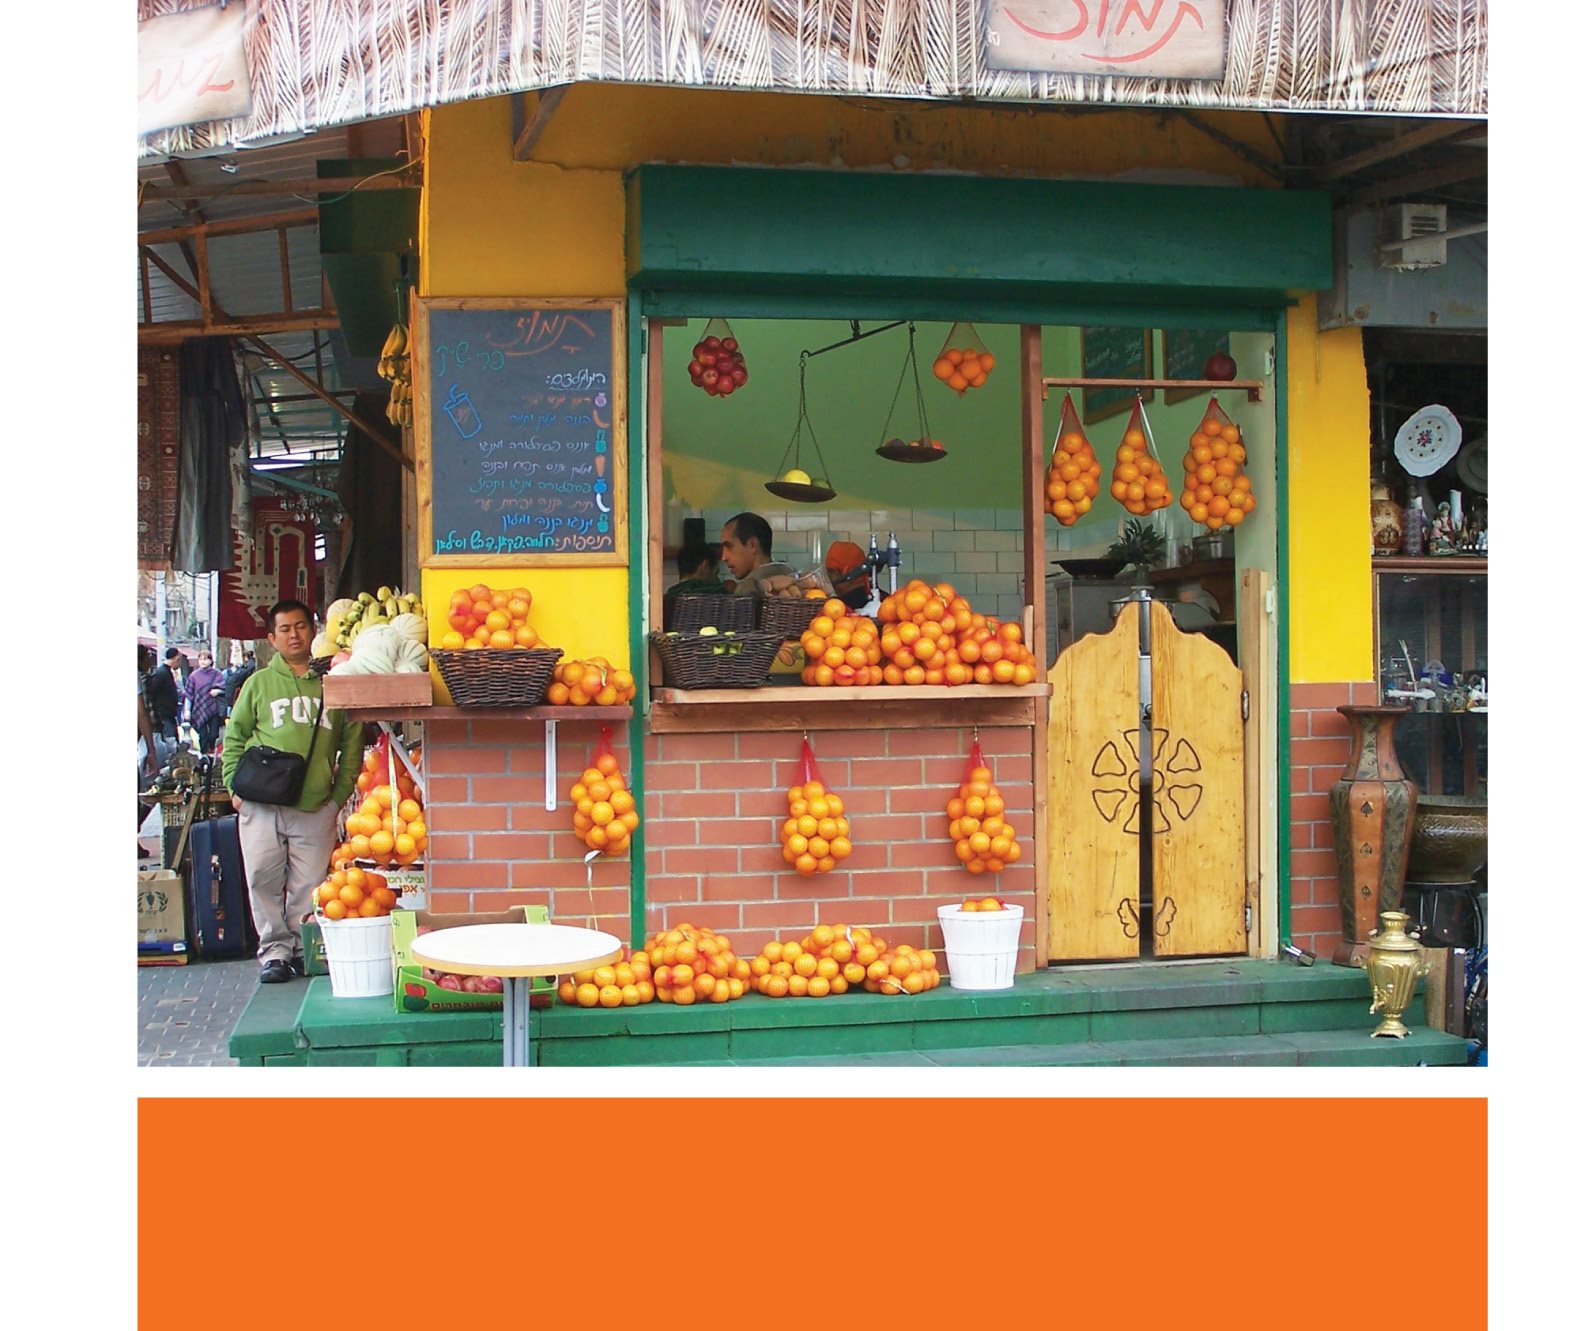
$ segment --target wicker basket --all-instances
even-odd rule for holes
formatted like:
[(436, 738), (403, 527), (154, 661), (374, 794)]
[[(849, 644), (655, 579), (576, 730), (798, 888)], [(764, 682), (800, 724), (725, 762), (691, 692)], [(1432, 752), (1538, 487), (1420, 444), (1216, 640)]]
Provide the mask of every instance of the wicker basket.
[(757, 600), (753, 596), (706, 593), (684, 593), (672, 599), (672, 622), (665, 627), (683, 634), (697, 634), (701, 628), (712, 625), (723, 633), (729, 631), (739, 634), (755, 631), (757, 624)]
[(436, 663), (455, 705), (462, 707), (498, 707), (535, 706), (541, 702), (563, 652), (560, 648), (503, 649), (483, 648), (475, 650), (453, 649), (431, 649), (431, 658)]
[(720, 636), (672, 636), (656, 633), (649, 635), (662, 660), (666, 686), (687, 690), (717, 688), (757, 688), (764, 683), (783, 641), (779, 634), (756, 633), (738, 634), (730, 640)]
[(761, 632), (779, 634), (785, 640), (799, 639), (808, 628), (814, 618), (822, 613), (823, 600), (791, 597), (761, 597), (759, 607), (759, 628)]

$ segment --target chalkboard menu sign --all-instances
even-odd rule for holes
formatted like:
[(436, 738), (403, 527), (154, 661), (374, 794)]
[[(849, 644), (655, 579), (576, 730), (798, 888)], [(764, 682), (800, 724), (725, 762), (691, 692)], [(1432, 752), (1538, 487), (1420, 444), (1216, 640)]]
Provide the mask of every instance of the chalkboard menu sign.
[[(1109, 327), (1086, 327), (1081, 330), (1083, 378), (1148, 379), (1152, 377), (1151, 330)], [(1126, 408), (1135, 399), (1136, 391), (1132, 386), (1083, 389), (1083, 419), (1086, 424), (1094, 423)]]
[(610, 564), (627, 562), (626, 395), (622, 302), (598, 300), (431, 299), (419, 301), (413, 328), (421, 564)]
[[(1205, 379), (1205, 364), (1213, 354), (1229, 350), (1229, 333), (1209, 330), (1169, 329), (1163, 331), (1163, 369), (1160, 377), (1167, 379)], [(1169, 389), (1164, 392), (1165, 403), (1170, 404), (1209, 392), (1205, 389)]]

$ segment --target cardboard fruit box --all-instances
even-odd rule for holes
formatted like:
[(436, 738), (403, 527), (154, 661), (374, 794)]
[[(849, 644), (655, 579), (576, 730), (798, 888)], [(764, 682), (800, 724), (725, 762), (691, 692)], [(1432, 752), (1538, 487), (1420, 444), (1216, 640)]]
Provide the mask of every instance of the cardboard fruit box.
[[(413, 958), (412, 950), (420, 930), (504, 923), (544, 924), (548, 922), (547, 908), (540, 905), (527, 905), (501, 912), (479, 913), (437, 913), (396, 909), (391, 913), (395, 972), (394, 993), (395, 1010), (401, 1014), (502, 1007), (502, 993), (472, 993), (446, 988), (424, 977), (425, 966)], [(550, 979), (534, 978), (531, 983), (533, 1005), (542, 1005), (551, 999), (555, 985)]]
[(137, 872), (138, 946), (154, 949), (163, 944), (183, 944), (186, 936), (183, 877), (172, 870), (158, 869)]
[(429, 706), (432, 702), (432, 689), (430, 672), (356, 675), (348, 674), (327, 674), (322, 681), (324, 705), (330, 708), (365, 707), (398, 707)]

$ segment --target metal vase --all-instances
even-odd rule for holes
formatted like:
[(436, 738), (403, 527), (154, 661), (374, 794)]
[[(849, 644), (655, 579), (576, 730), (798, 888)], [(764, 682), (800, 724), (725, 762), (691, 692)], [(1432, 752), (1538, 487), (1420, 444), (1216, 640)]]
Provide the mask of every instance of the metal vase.
[(1410, 1032), (1400, 1018), (1415, 996), (1417, 981), (1429, 972), (1430, 964), (1424, 957), (1421, 945), (1413, 934), (1406, 932), (1411, 919), (1403, 910), (1380, 912), (1381, 929), (1371, 940), (1365, 964), (1372, 992), (1371, 1014), (1383, 1013), (1382, 1019), (1371, 1033), (1372, 1038), (1404, 1038)]
[(1399, 911), (1419, 789), (1402, 771), (1394, 744), (1394, 725), (1409, 708), (1378, 706), (1342, 706), (1337, 709), (1351, 724), (1352, 747), (1347, 767), (1328, 793), (1338, 868), (1342, 937), (1332, 960), (1339, 965), (1356, 965), (1367, 956), (1367, 943), (1382, 912)]

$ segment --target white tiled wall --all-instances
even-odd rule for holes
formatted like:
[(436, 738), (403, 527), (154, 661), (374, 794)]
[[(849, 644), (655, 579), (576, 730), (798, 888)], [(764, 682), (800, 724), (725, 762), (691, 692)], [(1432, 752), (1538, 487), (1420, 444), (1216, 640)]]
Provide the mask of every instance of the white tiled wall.
[[(772, 526), (775, 558), (802, 567), (810, 562), (813, 532), (820, 532), (821, 557), (832, 541), (851, 540), (866, 551), (873, 531), (882, 550), (894, 530), (902, 553), (898, 585), (916, 576), (931, 582), (950, 581), (981, 612), (1015, 620), (1022, 615), (1022, 514), (1018, 508), (1006, 509), (869, 511), (836, 509), (763, 513)], [(1048, 553), (1086, 555), (1096, 551), (1069, 550), (1064, 529), (1049, 520), (1045, 528)], [(707, 538), (713, 543), (733, 510), (704, 510)]]

